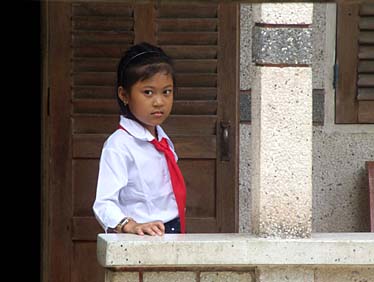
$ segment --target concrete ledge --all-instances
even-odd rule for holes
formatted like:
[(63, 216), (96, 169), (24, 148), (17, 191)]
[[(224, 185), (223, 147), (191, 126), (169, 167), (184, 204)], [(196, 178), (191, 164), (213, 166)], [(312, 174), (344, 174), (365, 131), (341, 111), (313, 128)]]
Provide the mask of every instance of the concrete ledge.
[(317, 265), (340, 266), (358, 265), (365, 266), (374, 265), (374, 233), (316, 233), (309, 239), (291, 239), (259, 238), (249, 234), (188, 234), (182, 235), (168, 234), (161, 237), (141, 236), (126, 234), (99, 234), (97, 242), (97, 254), (99, 263), (105, 268), (126, 267), (180, 267), (221, 266), (239, 267), (248, 266), (274, 266), (297, 265)]

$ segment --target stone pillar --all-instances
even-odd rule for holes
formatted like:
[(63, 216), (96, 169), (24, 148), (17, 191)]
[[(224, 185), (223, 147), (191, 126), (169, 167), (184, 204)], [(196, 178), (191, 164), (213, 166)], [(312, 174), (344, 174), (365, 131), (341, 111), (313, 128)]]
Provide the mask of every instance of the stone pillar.
[(253, 17), (255, 22), (253, 33), (253, 58), (255, 65), (254, 70), (252, 92), (252, 149), (253, 159), (252, 182), (253, 229), (254, 233), (262, 237), (297, 238), (309, 238), (311, 234), (312, 216), (312, 80), (311, 61), (312, 57), (311, 28), (313, 9), (313, 3), (293, 3), (275, 4), (253, 4)]
[[(252, 143), (253, 161), (252, 182), (253, 216), (252, 221), (254, 233), (262, 237), (299, 238), (310, 238), (312, 229), (312, 76), (311, 65), (312, 49), (310, 24), (312, 23), (313, 3), (297, 3), (273, 4), (267, 3), (254, 6), (253, 56), (255, 65), (254, 69), (252, 93)], [(279, 282), (283, 281), (304, 282), (314, 282), (313, 270), (303, 267), (260, 267), (256, 267), (256, 282)]]

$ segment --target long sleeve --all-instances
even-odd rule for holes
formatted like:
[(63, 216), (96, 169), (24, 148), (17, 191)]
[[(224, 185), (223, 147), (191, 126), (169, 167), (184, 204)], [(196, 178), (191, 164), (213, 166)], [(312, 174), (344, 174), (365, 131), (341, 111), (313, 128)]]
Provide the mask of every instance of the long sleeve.
[(121, 220), (125, 216), (122, 211), (119, 204), (119, 194), (121, 189), (127, 185), (128, 181), (128, 172), (126, 162), (122, 156), (117, 152), (113, 150), (104, 148), (102, 152), (100, 160), (96, 194), (96, 198), (93, 207), (94, 212), (97, 219), (105, 231), (107, 231), (108, 227), (114, 228)]

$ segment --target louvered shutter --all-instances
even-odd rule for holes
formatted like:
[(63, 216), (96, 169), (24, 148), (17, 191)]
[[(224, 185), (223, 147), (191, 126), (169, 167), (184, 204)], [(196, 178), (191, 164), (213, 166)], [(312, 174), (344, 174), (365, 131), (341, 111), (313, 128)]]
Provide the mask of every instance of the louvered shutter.
[[(222, 196), (225, 186), (217, 172), (222, 171), (221, 164), (222, 148), (219, 144), (222, 131), (220, 123), (224, 120), (222, 107), (225, 94), (220, 87), (220, 80), (219, 68), (222, 68), (224, 59), (231, 59), (235, 63), (235, 56), (228, 58), (223, 58), (223, 53), (219, 46), (220, 32), (222, 37), (225, 31), (220, 29), (220, 15), (222, 19), (225, 12), (223, 7), (216, 4), (210, 5), (199, 5), (192, 9), (190, 5), (157, 5), (155, 14), (156, 32), (156, 43), (162, 47), (175, 61), (178, 87), (171, 117), (166, 122), (164, 126), (174, 141), (180, 158), (179, 164), (186, 180), (188, 192), (187, 205), (187, 232), (220, 232), (221, 228), (220, 210), (224, 204)], [(232, 87), (226, 95), (235, 95), (235, 78), (231, 83)], [(227, 64), (227, 70), (221, 69), (222, 75), (226, 72), (226, 79), (230, 79), (228, 72), (231, 66)], [(235, 122), (233, 118), (232, 131), (235, 136)], [(235, 107), (231, 109), (235, 111)], [(236, 177), (233, 173), (232, 177)]]
[(337, 65), (339, 70), (337, 79), (336, 100), (336, 123), (374, 123), (374, 4), (370, 4), (369, 1), (359, 1), (355, 3), (342, 3), (338, 5), (337, 54)]
[(117, 128), (119, 111), (115, 95), (116, 71), (118, 59), (125, 50), (133, 44), (135, 38), (134, 29), (134, 6), (115, 3), (83, 2), (85, 3), (71, 3), (72, 40), (71, 93), (72, 168), (72, 237), (73, 247), (71, 271), (73, 281), (104, 281), (103, 269), (97, 264), (96, 253), (96, 234), (103, 232), (93, 216), (92, 206), (95, 195), (99, 158), (104, 139)]
[(215, 177), (217, 149), (216, 139), (217, 111), (217, 75), (218, 11), (217, 5), (203, 6), (196, 9), (181, 5), (161, 5), (156, 7), (155, 19), (156, 27), (156, 43), (162, 47), (175, 61), (176, 70), (177, 92), (171, 116), (164, 126), (174, 142), (180, 158), (179, 165), (185, 177), (188, 194), (187, 201), (187, 231), (204, 232), (218, 232), (216, 214), (216, 181)]
[(358, 108), (358, 121), (361, 123), (374, 123), (374, 4), (364, 4), (360, 6), (359, 33), (359, 41), (358, 64), (357, 97), (359, 105)]
[(187, 232), (233, 232), (237, 231), (238, 139), (238, 4), (193, 4), (185, 6), (147, 2), (110, 2), (86, 1), (81, 2), (54, 2), (49, 4), (50, 66), (50, 117), (48, 122), (50, 135), (50, 154), (48, 208), (50, 226), (48, 238), (48, 274), (51, 281), (103, 281), (103, 269), (98, 266), (96, 258), (96, 237), (102, 230), (93, 215), (92, 206), (95, 197), (99, 158), (104, 140), (118, 127), (119, 111), (116, 99), (116, 65), (122, 53), (131, 45), (143, 41), (148, 41), (159, 45), (175, 60), (177, 73), (177, 92), (172, 113), (163, 126), (173, 141), (180, 159), (179, 164), (187, 182)]

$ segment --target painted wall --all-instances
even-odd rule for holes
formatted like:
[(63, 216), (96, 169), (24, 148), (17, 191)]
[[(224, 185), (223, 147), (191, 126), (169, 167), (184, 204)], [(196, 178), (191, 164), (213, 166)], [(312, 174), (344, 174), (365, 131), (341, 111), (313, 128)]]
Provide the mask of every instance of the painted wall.
[[(335, 43), (335, 23), (336, 7), (334, 3), (315, 3), (314, 7), (313, 30), (313, 89), (320, 89), (324, 91), (324, 98), (316, 110), (322, 115), (324, 123), (314, 126), (313, 135), (313, 232), (356, 232), (369, 230), (369, 219), (368, 188), (365, 161), (374, 159), (374, 125), (335, 125), (334, 120), (334, 91), (332, 84)], [(251, 232), (251, 127), (250, 123), (242, 121), (240, 125), (240, 163), (239, 184), (240, 232)], [(251, 63), (252, 11), (252, 4), (241, 4), (240, 79), (240, 91), (246, 91), (251, 89)], [(241, 99), (241, 113), (250, 112), (250, 100)]]

